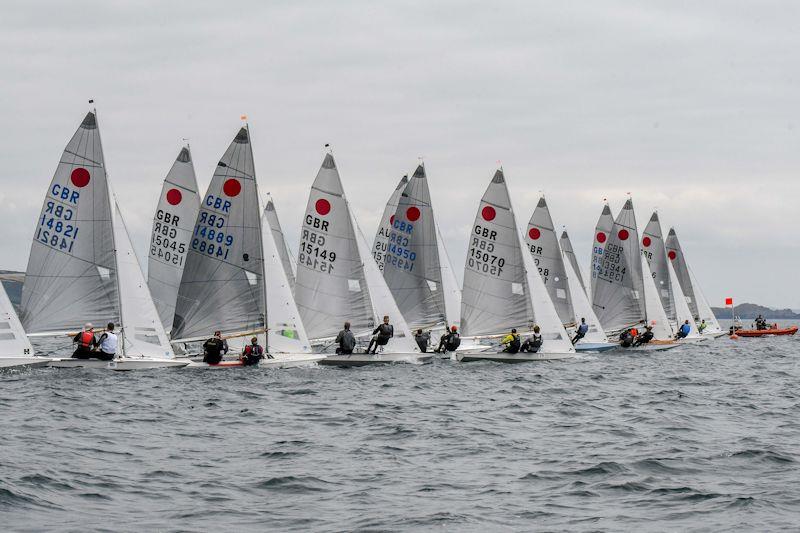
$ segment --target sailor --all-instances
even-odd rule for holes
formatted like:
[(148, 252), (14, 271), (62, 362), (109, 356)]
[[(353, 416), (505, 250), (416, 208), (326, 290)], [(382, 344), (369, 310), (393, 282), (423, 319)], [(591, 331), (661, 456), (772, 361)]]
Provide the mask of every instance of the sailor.
[(652, 326), (647, 325), (643, 333), (636, 338), (632, 346), (638, 346), (649, 343), (654, 337), (652, 330)]
[(515, 354), (519, 352), (521, 344), (520, 338), (515, 328), (512, 328), (510, 334), (504, 337), (501, 342), (504, 346), (503, 352), (508, 353)]
[(393, 326), (389, 322), (389, 316), (383, 316), (383, 323), (372, 331), (373, 336), (368, 346), (367, 353), (376, 353), (379, 346), (385, 346), (393, 336)]
[(767, 329), (766, 326), (766, 321), (760, 313), (756, 318), (755, 321), (755, 325), (757, 330), (762, 330)]
[(415, 340), (420, 349), (421, 353), (426, 353), (428, 346), (430, 342), (430, 332), (423, 333), (423, 329), (418, 329), (415, 335)]
[(244, 366), (252, 366), (257, 365), (260, 360), (264, 358), (264, 350), (258, 343), (257, 337), (251, 337), (251, 344), (245, 346), (240, 359)]
[(344, 322), (344, 329), (339, 332), (335, 340), (338, 345), (336, 352), (337, 355), (351, 355), (356, 345), (356, 340), (353, 334), (350, 330), (351, 325), (350, 322)]
[(203, 362), (210, 364), (220, 364), (224, 354), (227, 354), (228, 350), (228, 345), (226, 340), (221, 338), (221, 331), (215, 331), (213, 336), (203, 343), (204, 355)]
[(702, 319), (700, 324), (696, 327), (698, 327), (698, 332), (702, 335), (704, 331), (707, 327), (707, 325), (704, 319)]
[(457, 326), (452, 325), (449, 332), (441, 337), (439, 345), (434, 352), (439, 353), (452, 352), (457, 350), (460, 345), (460, 337)]
[(633, 338), (635, 339), (639, 334), (638, 328), (634, 327), (630, 329), (630, 333)]
[(94, 353), (93, 357), (106, 361), (114, 360), (118, 343), (118, 338), (114, 331), (115, 326), (114, 323), (108, 322), (106, 331), (103, 332), (97, 342), (100, 349), (99, 351)]
[(577, 328), (575, 337), (572, 340), (572, 344), (574, 345), (588, 333), (589, 328), (585, 318), (581, 318), (581, 323)]
[(634, 341), (634, 337), (632, 334), (632, 329), (626, 329), (621, 332), (619, 338), (621, 347), (631, 347)]
[(77, 343), (77, 346), (71, 358), (82, 359), (86, 359), (95, 357), (93, 350), (97, 345), (97, 341), (94, 333), (92, 323), (86, 323), (82, 331), (77, 334), (73, 338), (73, 343)]
[(689, 334), (691, 330), (688, 319), (680, 326), (680, 327), (675, 337), (677, 339), (681, 339), (686, 338)]
[(524, 341), (520, 347), (520, 351), (523, 352), (537, 353), (541, 347), (543, 342), (543, 339), (540, 333), (540, 328), (537, 324), (533, 329), (533, 335)]

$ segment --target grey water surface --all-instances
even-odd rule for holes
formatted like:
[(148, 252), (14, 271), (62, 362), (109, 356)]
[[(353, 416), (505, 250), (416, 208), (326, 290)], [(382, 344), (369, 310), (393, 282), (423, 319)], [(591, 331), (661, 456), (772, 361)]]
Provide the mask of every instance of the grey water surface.
[(442, 361), (423, 366), (401, 365), (357, 369), (305, 368), (295, 369), (161, 370), (124, 373), (96, 370), (36, 369), (0, 375), (0, 523), (5, 531), (330, 531), (387, 530), (411, 531), (650, 530), (797, 530), (800, 526), (799, 338), (723, 339), (656, 354), (610, 353), (551, 363), (509, 365)]

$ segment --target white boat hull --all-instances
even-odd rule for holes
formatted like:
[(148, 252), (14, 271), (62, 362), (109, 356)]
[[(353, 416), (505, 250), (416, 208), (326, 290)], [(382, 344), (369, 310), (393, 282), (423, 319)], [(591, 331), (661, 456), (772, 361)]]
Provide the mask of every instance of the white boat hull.
[(658, 344), (650, 343), (644, 344), (634, 347), (633, 346), (626, 348), (620, 346), (620, 350), (625, 351), (644, 352), (648, 352), (663, 351), (673, 349), (678, 347), (682, 345), (682, 344), (675, 342), (676, 343), (664, 344)]
[(456, 351), (455, 356), (456, 360), (462, 362), (489, 361), (508, 363), (515, 363), (545, 361), (569, 359), (574, 357), (575, 353), (557, 353), (539, 352), (535, 353), (525, 352), (521, 352), (514, 354), (502, 352), (494, 352), (479, 350), (471, 351)]
[(435, 354), (431, 353), (395, 353), (386, 352), (374, 354), (358, 353), (347, 355), (330, 355), (319, 361), (319, 365), (346, 367), (364, 366), (378, 364), (402, 363), (417, 364), (426, 364), (432, 362)]
[[(257, 366), (261, 368), (293, 368), (313, 365), (318, 363), (325, 358), (325, 354), (303, 353), (289, 354), (277, 353), (273, 354), (273, 359), (262, 359)], [(227, 368), (244, 368), (244, 365), (237, 364), (238, 359), (233, 359), (223, 360), (221, 365), (211, 365), (202, 361), (203, 360), (192, 360), (187, 367), (192, 368), (222, 369)]]
[(606, 342), (579, 342), (574, 346), (577, 353), (578, 352), (602, 352), (611, 350), (619, 348), (619, 344), (612, 343)]
[(163, 368), (180, 368), (188, 365), (189, 361), (185, 359), (159, 359), (137, 358), (123, 358), (110, 361), (104, 361), (96, 359), (84, 359), (64, 358), (51, 360), (48, 366), (56, 368), (78, 368), (107, 369), (119, 371), (141, 370)]
[(51, 360), (50, 358), (31, 356), (19, 357), (0, 356), (0, 369), (12, 368), (35, 367), (40, 367), (47, 366)]

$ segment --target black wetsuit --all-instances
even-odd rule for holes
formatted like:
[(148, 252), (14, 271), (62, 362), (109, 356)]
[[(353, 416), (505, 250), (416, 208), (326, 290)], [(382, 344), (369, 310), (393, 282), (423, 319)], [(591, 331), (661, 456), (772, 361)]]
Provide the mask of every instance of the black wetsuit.
[(533, 334), (531, 337), (525, 340), (520, 349), (521, 352), (537, 353), (541, 347), (543, 343), (543, 339), (541, 335)]
[(370, 340), (367, 351), (369, 353), (376, 353), (378, 346), (383, 346), (388, 343), (389, 339), (393, 337), (393, 326), (390, 324), (380, 324), (372, 333), (377, 336)]
[(634, 346), (639, 346), (642, 344), (646, 344), (650, 342), (654, 337), (653, 332), (647, 330), (639, 336), (638, 336), (633, 345)]
[(356, 345), (356, 340), (352, 332), (348, 329), (342, 329), (336, 337), (335, 342), (339, 345), (336, 350), (336, 354), (341, 355), (351, 355)]
[(253, 345), (252, 344), (245, 347), (242, 359), (244, 366), (252, 366), (257, 365), (260, 360), (264, 359), (264, 352), (262, 347), (259, 344)]
[(430, 342), (430, 332), (426, 332), (419, 334), (415, 334), (415, 340), (420, 349), (422, 353), (426, 353), (428, 346)]
[(435, 351), (438, 353), (445, 352), (451, 352), (456, 351), (460, 344), (460, 334), (457, 332), (451, 332), (441, 336), (439, 345)]
[(520, 350), (521, 344), (520, 338), (518, 334), (512, 334), (512, 339), (503, 351), (505, 353), (517, 354)]
[(227, 341), (216, 337), (212, 337), (205, 342), (203, 346), (205, 352), (203, 360), (205, 363), (212, 364), (219, 364), (224, 356), (228, 351)]

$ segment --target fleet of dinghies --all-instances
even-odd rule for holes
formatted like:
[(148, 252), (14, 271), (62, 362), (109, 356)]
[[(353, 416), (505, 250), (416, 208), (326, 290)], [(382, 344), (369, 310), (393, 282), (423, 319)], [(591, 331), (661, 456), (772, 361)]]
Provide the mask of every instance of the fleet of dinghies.
[[(350, 207), (332, 151), (327, 152), (310, 190), (296, 258), (291, 254), (272, 198), (261, 204), (248, 125), (242, 126), (219, 161), (205, 195), (200, 196), (189, 145), (182, 148), (164, 180), (152, 227), (146, 281), (107, 174), (95, 111), (88, 113), (64, 150), (46, 194), (34, 234), (18, 318), (4, 290), (0, 292), (0, 367), (44, 366), (108, 368), (118, 370), (192, 366), (201, 368), (242, 366), (235, 355), (250, 337), (257, 337), (268, 354), (261, 366), (287, 367), (317, 363), (347, 367), (396, 362), (428, 363), (434, 355), (421, 351), (411, 330), (431, 331), (434, 342), (452, 328), (460, 329), (462, 343), (450, 357), (457, 361), (524, 362), (571, 358), (578, 351), (598, 352), (620, 347), (615, 336), (631, 327), (651, 328), (655, 340), (627, 350), (663, 350), (723, 334), (688, 265), (673, 228), (664, 239), (658, 213), (653, 213), (640, 238), (630, 197), (615, 219), (606, 203), (596, 226), (590, 265), (590, 283), (586, 285), (567, 231), (558, 236), (547, 202), (542, 195), (523, 233), (516, 217), (502, 167), (495, 172), (480, 202), (470, 234), (462, 288), (457, 281), (435, 213), (424, 163), (400, 180), (388, 200), (371, 249)], [(28, 336), (72, 338), (85, 323), (116, 323), (120, 343), (113, 361), (35, 356)], [(204, 364), (198, 345), (217, 330), (232, 348), (230, 356), (219, 364)], [(537, 351), (510, 352), (498, 341), (514, 327), (523, 338), (537, 332), (543, 341)], [(394, 335), (372, 354), (363, 350), (386, 315), (390, 317)], [(338, 353), (334, 339), (347, 321), (360, 346), (351, 353)], [(690, 325), (690, 334), (676, 342), (676, 333), (683, 323)], [(572, 338), (581, 322), (583, 336)]]

